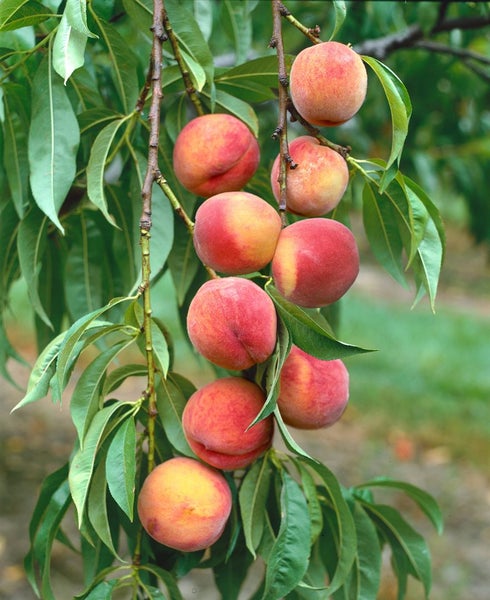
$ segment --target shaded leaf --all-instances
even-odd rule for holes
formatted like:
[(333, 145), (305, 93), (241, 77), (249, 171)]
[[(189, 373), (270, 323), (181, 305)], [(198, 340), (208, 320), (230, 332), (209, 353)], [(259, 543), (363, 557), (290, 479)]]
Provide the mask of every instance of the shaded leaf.
[(282, 485), (280, 497), (281, 520), (278, 534), (267, 560), (265, 580), (265, 588), (262, 596), (263, 600), (278, 600), (297, 586), (302, 579), (308, 567), (308, 559), (310, 552), (310, 523), (306, 500), (299, 486), (287, 472), (281, 471)]
[(0, 6), (0, 31), (8, 31), (38, 24), (50, 18), (53, 14), (52, 12), (37, 0), (3, 0)]
[(106, 464), (106, 474), (108, 487), (112, 497), (119, 506), (125, 513), (132, 522), (133, 518), (134, 499), (135, 491), (136, 462), (136, 427), (134, 418), (130, 417), (124, 421), (118, 429), (111, 442), (107, 453)]
[(161, 379), (156, 388), (158, 413), (163, 428), (172, 446), (180, 453), (186, 456), (193, 457), (195, 456), (186, 439), (182, 427), (182, 413), (189, 395), (184, 393), (174, 378), (170, 375), (167, 379)]
[(120, 559), (114, 546), (108, 517), (107, 502), (107, 482), (105, 468), (105, 462), (101, 461), (97, 466), (91, 481), (90, 488), (87, 500), (87, 512), (88, 518), (95, 532), (101, 540), (116, 558)]
[(254, 462), (244, 477), (239, 489), (239, 503), (244, 535), (247, 548), (254, 558), (261, 541), (264, 527), (264, 520), (271, 479), (271, 467), (267, 455), (262, 458)]

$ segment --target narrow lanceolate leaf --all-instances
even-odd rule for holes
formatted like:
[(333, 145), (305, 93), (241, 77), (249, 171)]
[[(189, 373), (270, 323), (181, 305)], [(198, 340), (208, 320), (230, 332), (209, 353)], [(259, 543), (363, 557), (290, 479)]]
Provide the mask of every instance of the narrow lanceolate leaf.
[(93, 418), (98, 411), (103, 401), (101, 397), (101, 386), (107, 370), (109, 366), (117, 355), (131, 344), (134, 339), (130, 338), (110, 347), (101, 353), (85, 368), (77, 382), (70, 399), (70, 412), (73, 423), (77, 432), (81, 448), (83, 448), (83, 441)]
[(88, 29), (86, 10), (87, 12), (87, 0), (67, 0), (64, 15), (65, 13), (71, 26), (81, 33), (86, 35), (88, 37), (96, 38), (97, 36)]
[(240, 64), (246, 61), (248, 52), (250, 51), (252, 40), (252, 22), (250, 12), (250, 2), (235, 2), (231, 0), (223, 0), (221, 9), (222, 11), (222, 16), (225, 26), (225, 31), (230, 32), (234, 44), (235, 54), (235, 63)]
[(48, 217), (33, 207), (20, 223), (18, 232), (17, 245), (20, 265), (22, 274), (26, 282), (29, 296), (32, 306), (38, 316), (51, 328), (51, 322), (44, 308), (41, 303), (38, 292), (38, 278), (46, 246), (46, 239), (48, 223)]
[[(28, 579), (32, 586), (39, 596), (47, 600), (54, 600), (54, 595), (51, 584), (51, 559), (53, 543), (59, 532), (61, 522), (71, 504), (71, 499), (67, 479), (68, 467), (65, 465), (45, 479), (29, 526), (29, 532), (31, 547), (25, 558), (24, 565)], [(41, 585), (39, 590), (36, 577), (39, 576)]]
[(65, 10), (58, 27), (53, 46), (53, 69), (62, 77), (65, 84), (73, 72), (78, 68), (82, 67), (84, 63), (84, 56), (87, 39), (87, 35), (74, 28), (70, 23)]
[(38, 24), (46, 20), (51, 17), (53, 13), (40, 2), (37, 0), (3, 0), (0, 4), (0, 31), (9, 31)]
[(334, 25), (331, 35), (330, 33), (329, 39), (334, 39), (336, 34), (341, 27), (345, 19), (347, 11), (346, 6), (344, 0), (333, 0), (332, 4), (335, 12), (335, 18)]
[(112, 537), (109, 521), (107, 503), (107, 482), (105, 470), (105, 464), (102, 460), (96, 468), (91, 483), (87, 503), (87, 514), (91, 525), (97, 535), (114, 556), (121, 560), (116, 551)]
[(4, 139), (3, 150), (3, 156), (6, 175), (14, 205), (19, 218), (23, 217), (27, 201), (28, 183), (28, 166), (27, 143), (28, 119), (25, 109), (25, 89), (19, 85), (6, 83), (3, 90), (3, 105), (4, 109), (3, 128)]
[(366, 182), (363, 192), (363, 223), (370, 245), (377, 260), (397, 282), (406, 287), (407, 283), (404, 274), (404, 269), (402, 263), (402, 256), (403, 246), (398, 225), (398, 220), (393, 207), (385, 195), (380, 195), (376, 186)]
[(376, 487), (396, 489), (404, 493), (412, 499), (430, 520), (439, 534), (443, 532), (443, 520), (441, 511), (435, 499), (427, 492), (414, 485), (407, 482), (392, 479), (384, 477), (380, 477), (369, 481), (358, 486), (354, 489), (359, 489)]
[(70, 465), (69, 478), (70, 491), (77, 511), (78, 519), (78, 526), (81, 527), (90, 484), (92, 477), (99, 448), (104, 438), (108, 433), (116, 424), (115, 416), (118, 411), (126, 413), (124, 417), (134, 410), (133, 404), (128, 402), (117, 402), (105, 407), (98, 412), (93, 419), (84, 441), (83, 449), (79, 448), (73, 457)]
[(28, 152), (31, 190), (37, 205), (50, 218), (53, 223), (63, 231), (58, 215), (59, 210), (73, 182), (76, 171), (76, 157), (80, 137), (78, 123), (61, 78), (54, 72), (51, 62), (51, 56), (48, 52), (47, 56), (41, 63), (36, 72), (32, 87), (32, 118), (28, 140)]
[(87, 176), (87, 191), (89, 198), (102, 212), (108, 221), (113, 223), (112, 216), (108, 214), (108, 209), (104, 191), (104, 175), (108, 160), (109, 152), (114, 142), (115, 137), (122, 125), (127, 122), (128, 117), (124, 117), (113, 121), (106, 125), (97, 136), (91, 150), (86, 172)]
[(98, 35), (102, 44), (106, 47), (111, 65), (110, 73), (120, 102), (120, 107), (125, 115), (129, 115), (134, 109), (138, 96), (139, 90), (139, 86), (137, 74), (137, 59), (130, 47), (115, 27), (98, 17), (96, 13), (92, 9), (92, 15), (95, 22), (94, 32)]
[(390, 167), (399, 161), (408, 131), (408, 126), (412, 111), (411, 101), (407, 89), (403, 83), (391, 69), (376, 59), (368, 56), (362, 56), (362, 58), (372, 69), (378, 78), (384, 90), (390, 109), (392, 121), (392, 145), (390, 155), (387, 162), (385, 173), (382, 178), (380, 184), (380, 191), (383, 192), (396, 174)]
[(106, 475), (108, 487), (112, 497), (119, 506), (132, 522), (133, 516), (135, 489), (136, 463), (136, 427), (134, 417), (128, 417), (121, 425), (118, 429), (108, 449), (106, 460)]
[(366, 349), (345, 343), (335, 339), (333, 335), (312, 318), (308, 313), (301, 308), (283, 298), (269, 281), (266, 285), (266, 290), (273, 301), (280, 316), (290, 333), (293, 343), (306, 352), (321, 359), (328, 360), (338, 358), (342, 358), (353, 355), (371, 351)]
[(282, 471), (282, 487), (280, 497), (281, 520), (278, 534), (267, 560), (265, 580), (265, 588), (263, 593), (262, 600), (278, 600), (282, 598), (299, 584), (307, 570), (310, 551), (310, 526), (309, 515), (306, 500), (299, 486), (287, 472)]
[(395, 557), (402, 569), (399, 575), (403, 583), (407, 575), (411, 575), (420, 581), (424, 588), (427, 599), (431, 588), (431, 560), (429, 550), (425, 540), (400, 514), (397, 510), (390, 506), (367, 503), (363, 503), (364, 508), (389, 544)]
[(186, 295), (199, 267), (200, 262), (195, 252), (192, 236), (190, 235), (181, 219), (175, 220), (175, 236), (173, 246), (168, 257), (168, 265), (170, 270), (176, 293), (178, 305), (181, 306), (184, 302)]
[[(245, 123), (251, 130), (254, 135), (258, 136), (259, 125), (256, 113), (250, 105), (239, 98), (228, 93), (222, 90), (216, 90), (215, 104), (220, 109), (230, 113)], [(201, 94), (209, 100), (211, 100), (211, 96), (207, 88)]]
[(25, 405), (45, 397), (49, 391), (50, 383), (56, 372), (56, 362), (58, 357), (59, 351), (65, 336), (64, 332), (52, 340), (48, 346), (46, 346), (37, 359), (29, 377), (26, 394), (14, 408), (15, 410)]
[(330, 582), (325, 593), (326, 598), (344, 585), (354, 562), (356, 556), (357, 546), (357, 541), (355, 525), (351, 512), (343, 495), (339, 484), (337, 480), (330, 470), (324, 465), (310, 458), (305, 459), (300, 456), (300, 460), (318, 475), (321, 479), (325, 487), (324, 488), (328, 495), (329, 504), (335, 515), (336, 524), (334, 525), (338, 542), (338, 559), (335, 572), (331, 574)]
[(307, 452), (302, 448), (299, 445), (291, 435), (284, 422), (281, 414), (277, 406), (274, 410), (275, 421), (279, 428), (280, 433), (287, 448), (296, 455), (302, 457), (313, 460)]
[(166, 379), (161, 379), (156, 388), (158, 413), (167, 438), (175, 449), (180, 453), (186, 456), (194, 457), (195, 455), (189, 446), (184, 434), (182, 427), (182, 413), (187, 401), (186, 393), (185, 395), (177, 382), (171, 375)]
[(239, 503), (242, 520), (246, 546), (254, 558), (256, 557), (256, 551), (261, 541), (265, 523), (264, 519), (266, 510), (266, 504), (269, 492), (271, 473), (271, 467), (267, 455), (253, 464), (245, 476), (239, 490)]
[(349, 581), (350, 587), (350, 597), (360, 600), (376, 600), (379, 589), (382, 559), (381, 552), (381, 548), (376, 530), (373, 523), (359, 503), (353, 502), (351, 506), (356, 529), (357, 539), (357, 554), (352, 569)]
[(59, 357), (56, 372), (59, 389), (64, 389), (69, 370), (80, 339), (87, 330), (94, 326), (94, 321), (106, 311), (120, 303), (134, 298), (122, 297), (113, 299), (106, 305), (78, 319), (68, 330), (65, 335), (59, 351)]

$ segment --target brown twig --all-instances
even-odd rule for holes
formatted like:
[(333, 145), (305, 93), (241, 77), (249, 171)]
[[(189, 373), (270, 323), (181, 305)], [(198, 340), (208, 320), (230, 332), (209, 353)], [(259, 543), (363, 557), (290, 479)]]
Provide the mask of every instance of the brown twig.
[(273, 22), (273, 34), (269, 46), (276, 49), (278, 58), (279, 106), (278, 125), (273, 134), (274, 139), (279, 139), (280, 153), (279, 175), (278, 178), (280, 194), (279, 203), (279, 208), (284, 225), (285, 223), (285, 218), (284, 214), (287, 209), (287, 168), (295, 169), (297, 165), (290, 156), (287, 134), (288, 75), (286, 69), (284, 49), (282, 37), (282, 26), (281, 21), (283, 5), (279, 0), (272, 0)]
[(305, 26), (292, 15), (292, 14), (282, 2), (278, 2), (278, 9), (281, 16), (287, 20), (302, 33), (315, 44), (321, 43), (320, 34), (320, 28), (317, 24), (314, 28), (309, 28)]
[(181, 72), (182, 78), (184, 82), (186, 93), (193, 104), (198, 115), (204, 115), (204, 110), (196, 90), (194, 86), (188, 69), (182, 56), (178, 42), (171, 24), (165, 7), (164, 0), (162, 0), (163, 8), (163, 26), (170, 42), (173, 54), (176, 61)]

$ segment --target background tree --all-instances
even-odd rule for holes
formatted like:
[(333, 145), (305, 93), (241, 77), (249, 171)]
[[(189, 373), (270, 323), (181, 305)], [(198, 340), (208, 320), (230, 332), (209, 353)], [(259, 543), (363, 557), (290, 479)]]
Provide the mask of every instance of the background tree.
[[(412, 109), (404, 84), (376, 58), (397, 57), (404, 47), (430, 57), (431, 70), (437, 56), (471, 66), (459, 76), (482, 79), (479, 65), (486, 61), (466, 46), (465, 31), (486, 24), (486, 5), (441, 4), (424, 13), (424, 2), (402, 7), (394, 3), (353, 3), (345, 20), (345, 3), (289, 2), (286, 9), (277, 3), (241, 2), (89, 3), (5, 2), (0, 9), (3, 143), (2, 198), (0, 209), (2, 312), (8, 310), (10, 287), (21, 276), (25, 280), (36, 316), (36, 330), (40, 352), (21, 406), (49, 395), (59, 402), (80, 357), (95, 353), (76, 385), (69, 402), (79, 439), (70, 462), (46, 479), (30, 527), (32, 548), (26, 559), (27, 573), (42, 597), (51, 597), (49, 556), (55, 537), (70, 546), (61, 524), (71, 504), (76, 506), (87, 587), (80, 598), (110, 597), (114, 588), (129, 586), (134, 596), (161, 597), (158, 581), (170, 597), (180, 598), (175, 580), (193, 567), (212, 568), (223, 597), (236, 597), (249, 565), (257, 555), (267, 564), (256, 598), (307, 598), (350, 593), (355, 597), (375, 597), (379, 581), (381, 547), (389, 544), (402, 598), (409, 574), (421, 581), (427, 594), (430, 588), (430, 564), (425, 542), (398, 512), (376, 502), (371, 490), (382, 485), (403, 489), (440, 529), (440, 513), (431, 497), (407, 483), (382, 479), (343, 490), (329, 469), (308, 455), (294, 440), (277, 411), (278, 375), (292, 342), (319, 358), (338, 358), (365, 351), (337, 339), (328, 322), (336, 326), (331, 310), (306, 311), (282, 299), (268, 280), (265, 287), (276, 306), (281, 325), (275, 352), (263, 369), (249, 373), (268, 393), (261, 417), (274, 413), (289, 454), (270, 451), (245, 471), (226, 477), (236, 501), (225, 534), (207, 554), (169, 551), (144, 535), (133, 509), (139, 488), (153, 466), (175, 455), (193, 456), (183, 437), (180, 415), (195, 387), (184, 375), (173, 370), (173, 338), (183, 330), (190, 300), (210, 274), (192, 250), (192, 219), (200, 200), (185, 190), (173, 174), (172, 147), (184, 124), (197, 114), (225, 111), (238, 117), (259, 137), (262, 156), (260, 168), (247, 187), (274, 205), (268, 177), (280, 138), (283, 163), (287, 158), (284, 130), (287, 100), (284, 76), (289, 70), (293, 55), (308, 44), (333, 37), (356, 45), (370, 69), (370, 92), (360, 116), (339, 129), (316, 132), (289, 107), (297, 122), (286, 125), (291, 138), (305, 130), (318, 136), (322, 143), (353, 147), (347, 158), (352, 178), (350, 193), (331, 217), (344, 221), (362, 203), (366, 232), (376, 257), (396, 280), (405, 283), (407, 260), (419, 295), (426, 293), (434, 305), (445, 236), (437, 209), (416, 181), (435, 186), (414, 145), (406, 145), (410, 177), (398, 170)], [(116, 402), (118, 387), (129, 377), (147, 375), (145, 394), (131, 402)], [(152, 309), (155, 290), (167, 294), (183, 324), (162, 323)], [(7, 359), (19, 358), (1, 326), (0, 368), (8, 379)], [(461, 117), (459, 133), (447, 128), (448, 138), (460, 149), (471, 119)], [(132, 563), (119, 562), (119, 536), (127, 537)], [(116, 358), (134, 347), (141, 349), (141, 359), (131, 358), (114, 368)], [(450, 36), (450, 31), (462, 32), (448, 46), (434, 45), (433, 35)], [(436, 154), (432, 158), (450, 167), (455, 155)], [(255, 279), (263, 286), (267, 269)], [(486, 236), (474, 227), (478, 240)], [(473, 167), (483, 176), (484, 165)], [(488, 88), (481, 86), (482, 103)], [(121, 480), (120, 463), (127, 465)], [(429, 147), (430, 134), (421, 139)]]

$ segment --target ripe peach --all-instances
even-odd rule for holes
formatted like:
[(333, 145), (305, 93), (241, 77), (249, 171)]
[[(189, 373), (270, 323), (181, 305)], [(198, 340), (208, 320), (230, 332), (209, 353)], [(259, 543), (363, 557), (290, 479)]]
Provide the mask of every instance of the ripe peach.
[[(329, 212), (338, 205), (347, 187), (349, 180), (349, 173), (346, 161), (339, 153), (319, 143), (313, 136), (300, 136), (292, 141), (289, 145), (289, 154), (297, 164), (296, 168), (287, 170), (287, 210), (296, 214), (311, 217), (321, 216)], [(280, 192), (278, 179), (280, 164), (280, 156), (276, 156), (271, 172), (271, 184), (273, 193), (277, 201), (280, 202)]]
[(214, 543), (221, 536), (231, 511), (232, 503), (231, 491), (223, 475), (214, 469), (194, 459), (185, 457), (176, 457), (162, 463), (152, 470), (145, 480), (139, 494), (137, 507), (140, 520), (144, 528), (150, 536), (160, 543), (180, 551), (189, 552), (205, 549)]
[(220, 193), (207, 199), (198, 209), (195, 216), (194, 245), (197, 253), (202, 262), (220, 272), (232, 275), (251, 273), (265, 267), (272, 259), (281, 229), (281, 219), (277, 211), (268, 203), (256, 195), (241, 191)]
[(361, 57), (347, 45), (337, 42), (330, 41), (311, 46), (301, 51), (296, 57), (290, 70), (290, 92), (293, 103), (302, 117), (312, 124), (322, 126), (334, 126), (342, 124), (354, 116), (363, 104), (367, 89), (367, 73)]
[(340, 359), (330, 360), (321, 360), (308, 354), (299, 348), (293, 345), (291, 350), (283, 365), (280, 376), (280, 391), (277, 403), (284, 422), (294, 427), (302, 429), (317, 429), (330, 426), (339, 420), (345, 409), (349, 398), (349, 375), (346, 367)]
[(226, 377), (212, 382), (197, 390), (189, 399), (183, 411), (182, 422), (185, 436), (191, 448), (199, 458), (214, 467), (225, 470), (232, 470), (245, 467), (267, 450), (271, 445), (273, 430), (273, 421), (271, 416), (257, 423), (252, 428), (247, 429), (262, 408), (266, 398), (264, 393), (258, 385), (241, 377)]
[(176, 177), (186, 189), (199, 196), (208, 197), (223, 192), (241, 189), (254, 174), (259, 164), (260, 152), (257, 140), (245, 124), (237, 118), (228, 114), (215, 113), (197, 117), (186, 124), (177, 137), (173, 153), (173, 164)]
[(319, 307), (335, 302), (344, 295), (356, 279), (359, 269), (359, 256), (356, 241), (351, 231), (338, 221), (324, 218), (312, 218), (293, 223), (282, 230), (272, 262), (272, 275), (276, 286), (281, 295), (291, 302), (304, 307)]
[(247, 369), (255, 364), (263, 362), (271, 355), (275, 347), (277, 328), (277, 318), (274, 306), (267, 293), (252, 281), (236, 277), (227, 277), (208, 281), (201, 286), (190, 303), (187, 318), (187, 331), (190, 339), (196, 350), (213, 363), (226, 369), (237, 370)]

